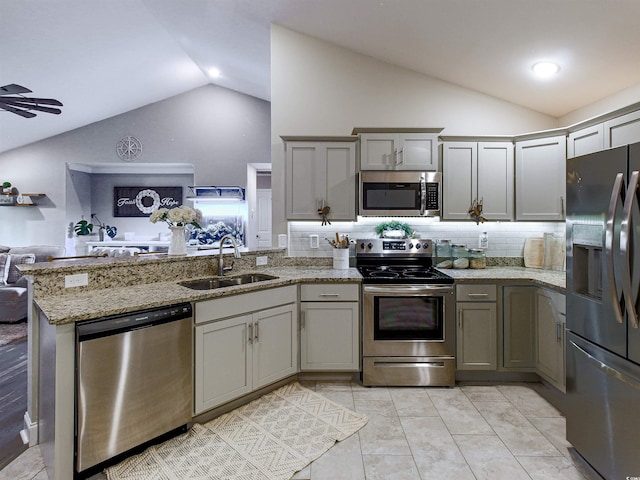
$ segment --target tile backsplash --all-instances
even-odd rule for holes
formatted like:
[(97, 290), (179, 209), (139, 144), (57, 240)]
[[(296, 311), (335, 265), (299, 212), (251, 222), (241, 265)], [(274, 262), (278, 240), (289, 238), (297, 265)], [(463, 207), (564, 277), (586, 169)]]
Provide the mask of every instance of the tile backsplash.
[[(480, 233), (487, 232), (489, 245), (486, 251), (488, 257), (523, 257), (523, 251), (526, 238), (533, 237), (541, 237), (548, 232), (560, 237), (565, 235), (565, 224), (561, 222), (488, 222), (477, 225), (472, 222), (442, 222), (432, 219), (422, 219), (401, 217), (395, 219), (409, 224), (420, 238), (426, 238), (434, 240), (448, 239), (457, 244), (463, 244), (470, 248), (478, 248)], [(324, 238), (334, 238), (336, 232), (342, 235), (347, 235), (353, 240), (363, 238), (376, 238), (375, 226), (392, 218), (378, 217), (374, 218), (359, 218), (357, 222), (340, 222), (334, 221), (331, 225), (321, 226), (319, 222), (288, 222), (288, 256), (332, 257), (332, 248)], [(320, 238), (318, 248), (311, 248), (311, 235), (316, 235)]]

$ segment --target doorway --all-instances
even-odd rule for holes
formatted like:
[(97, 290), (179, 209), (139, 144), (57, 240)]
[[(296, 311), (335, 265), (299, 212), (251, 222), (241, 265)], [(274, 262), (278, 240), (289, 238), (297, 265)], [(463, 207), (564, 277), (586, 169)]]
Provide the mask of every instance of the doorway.
[(265, 163), (255, 163), (247, 165), (247, 178), (246, 197), (248, 206), (249, 216), (247, 230), (247, 245), (250, 250), (271, 248), (273, 244), (272, 233), (272, 200), (271, 177), (271, 164)]

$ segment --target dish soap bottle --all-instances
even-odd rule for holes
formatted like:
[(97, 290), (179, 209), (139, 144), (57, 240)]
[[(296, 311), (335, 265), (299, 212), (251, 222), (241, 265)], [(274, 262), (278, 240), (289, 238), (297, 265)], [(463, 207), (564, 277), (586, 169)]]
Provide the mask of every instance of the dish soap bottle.
[(487, 232), (482, 232), (479, 236), (479, 248), (484, 249), (488, 248), (488, 236)]

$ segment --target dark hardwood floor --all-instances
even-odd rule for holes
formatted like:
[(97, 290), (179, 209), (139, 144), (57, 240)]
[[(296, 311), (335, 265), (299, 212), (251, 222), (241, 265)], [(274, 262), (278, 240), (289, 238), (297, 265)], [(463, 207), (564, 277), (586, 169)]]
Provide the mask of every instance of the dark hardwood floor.
[(27, 406), (27, 343), (26, 340), (0, 347), (0, 470), (27, 448), (22, 441), (19, 433), (23, 426), (23, 419)]

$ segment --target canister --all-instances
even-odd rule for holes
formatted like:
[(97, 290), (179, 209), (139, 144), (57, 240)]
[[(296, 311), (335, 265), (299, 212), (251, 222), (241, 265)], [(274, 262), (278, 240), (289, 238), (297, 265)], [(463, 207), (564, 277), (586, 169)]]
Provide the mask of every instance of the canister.
[(469, 249), (469, 268), (474, 269), (482, 269), (486, 268), (486, 255), (484, 249)]
[(458, 244), (454, 244), (452, 247), (453, 269), (465, 269), (469, 267), (468, 251), (465, 245)]
[(452, 248), (450, 240), (438, 240), (436, 243), (436, 267), (444, 269), (451, 268), (452, 266)]

